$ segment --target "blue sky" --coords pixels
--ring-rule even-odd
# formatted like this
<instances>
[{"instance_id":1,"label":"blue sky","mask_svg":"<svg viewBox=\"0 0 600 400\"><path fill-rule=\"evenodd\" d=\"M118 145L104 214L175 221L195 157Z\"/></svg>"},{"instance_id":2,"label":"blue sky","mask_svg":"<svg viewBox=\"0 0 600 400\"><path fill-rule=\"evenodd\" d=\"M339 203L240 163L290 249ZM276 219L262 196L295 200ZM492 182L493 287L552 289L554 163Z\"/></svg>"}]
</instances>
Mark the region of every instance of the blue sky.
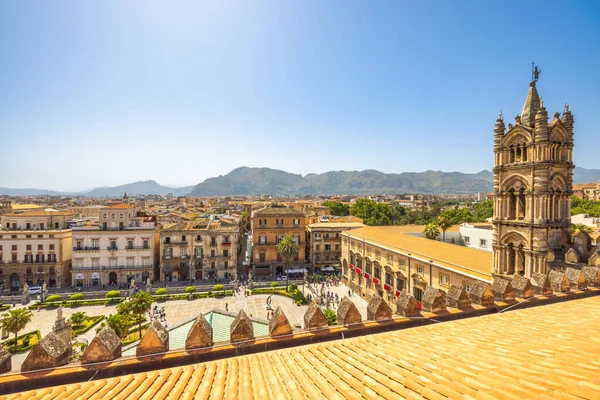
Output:
<instances>
[{"instance_id":1,"label":"blue sky","mask_svg":"<svg viewBox=\"0 0 600 400\"><path fill-rule=\"evenodd\" d=\"M492 167L493 126L499 109L510 122L521 111L530 79L531 59L543 69L538 88L550 115L569 103L574 114L576 133L575 164L588 168L599 168L598 149L600 90L600 6L599 2L471 1L289 1L110 1L0 2L0 186L74 190L153 179L163 184L192 185L244 165L276 168L296 173L373 169L389 172L435 170L473 172Z\"/></svg>"}]
</instances>

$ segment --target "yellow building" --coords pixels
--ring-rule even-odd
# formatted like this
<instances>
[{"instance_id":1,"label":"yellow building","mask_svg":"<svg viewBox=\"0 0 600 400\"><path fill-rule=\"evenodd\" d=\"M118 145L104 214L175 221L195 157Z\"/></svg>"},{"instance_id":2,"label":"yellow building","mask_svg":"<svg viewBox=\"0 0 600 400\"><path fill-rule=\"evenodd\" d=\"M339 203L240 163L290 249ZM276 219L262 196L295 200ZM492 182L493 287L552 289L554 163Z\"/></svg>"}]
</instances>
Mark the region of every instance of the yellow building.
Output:
<instances>
[{"instance_id":1,"label":"yellow building","mask_svg":"<svg viewBox=\"0 0 600 400\"><path fill-rule=\"evenodd\" d=\"M313 223L307 226L307 239L308 259L314 268L314 272L340 272L341 268L340 258L342 253L341 242L341 233L348 230L364 227L366 226L359 222L320 222L318 223Z\"/></svg>"},{"instance_id":2,"label":"yellow building","mask_svg":"<svg viewBox=\"0 0 600 400\"><path fill-rule=\"evenodd\" d=\"M284 261L278 252L276 246L287 235L291 235L299 246L299 252L290 265L290 269L305 268L305 213L285 206L272 205L259 210L253 211L251 224L252 228L253 263L252 272L254 276L262 277L284 273L285 267Z\"/></svg>"},{"instance_id":3,"label":"yellow building","mask_svg":"<svg viewBox=\"0 0 600 400\"><path fill-rule=\"evenodd\" d=\"M12 290L18 290L26 282L30 285L41 285L46 282L49 287L65 287L71 284L70 274L72 237L71 224L74 215L68 212L46 211L29 211L29 212L1 215L0 244L0 286L8 287Z\"/></svg>"},{"instance_id":4,"label":"yellow building","mask_svg":"<svg viewBox=\"0 0 600 400\"><path fill-rule=\"evenodd\" d=\"M406 227L364 227L341 233L342 239L342 272L344 282L356 293L368 299L377 294L392 302L404 289L412 294L419 302L427 286L431 286L447 290L451 284L464 285L468 290L475 281L491 282L492 253L406 234Z\"/></svg>"}]
</instances>

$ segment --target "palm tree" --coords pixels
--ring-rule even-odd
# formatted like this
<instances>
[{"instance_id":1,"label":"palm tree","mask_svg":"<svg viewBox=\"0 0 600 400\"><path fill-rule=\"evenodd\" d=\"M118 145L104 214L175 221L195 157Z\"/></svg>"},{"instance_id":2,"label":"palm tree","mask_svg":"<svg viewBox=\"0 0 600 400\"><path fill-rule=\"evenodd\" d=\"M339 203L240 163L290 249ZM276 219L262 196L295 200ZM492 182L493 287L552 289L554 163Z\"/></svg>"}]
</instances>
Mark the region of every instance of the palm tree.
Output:
<instances>
[{"instance_id":1,"label":"palm tree","mask_svg":"<svg viewBox=\"0 0 600 400\"><path fill-rule=\"evenodd\" d=\"M426 225L423 231L425 237L432 240L436 240L439 235L439 229L436 223L428 223L430 224Z\"/></svg>"},{"instance_id":2,"label":"palm tree","mask_svg":"<svg viewBox=\"0 0 600 400\"><path fill-rule=\"evenodd\" d=\"M130 324L130 318L128 315L120 314L119 313L114 315L109 315L103 323L96 329L96 333L98 333L106 326L110 327L115 333L121 339L127 336L129 324Z\"/></svg>"},{"instance_id":3,"label":"palm tree","mask_svg":"<svg viewBox=\"0 0 600 400\"><path fill-rule=\"evenodd\" d=\"M26 308L21 308L19 309L14 309L3 315L0 321L0 325L9 332L14 333L15 335L15 345L17 345L17 335L19 331L25 328L32 318L32 314L30 310Z\"/></svg>"},{"instance_id":4,"label":"palm tree","mask_svg":"<svg viewBox=\"0 0 600 400\"><path fill-rule=\"evenodd\" d=\"M129 302L129 310L133 315L142 316L149 311L154 301L152 295L146 292L139 292L133 296ZM142 319L140 319L139 326L140 336L141 338L142 326Z\"/></svg>"},{"instance_id":5,"label":"palm tree","mask_svg":"<svg viewBox=\"0 0 600 400\"><path fill-rule=\"evenodd\" d=\"M293 236L288 234L283 238L281 242L277 244L277 250L282 257L286 263L286 293L288 289L289 276L287 274L289 267L290 262L295 258L299 250L299 246Z\"/></svg>"},{"instance_id":6,"label":"palm tree","mask_svg":"<svg viewBox=\"0 0 600 400\"><path fill-rule=\"evenodd\" d=\"M437 223L438 227L442 230L443 240L445 243L445 236L446 230L448 230L453 225L449 218L443 215L442 215L437 218Z\"/></svg>"},{"instance_id":7,"label":"palm tree","mask_svg":"<svg viewBox=\"0 0 600 400\"><path fill-rule=\"evenodd\" d=\"M78 327L82 325L87 318L87 316L85 312L77 312L73 314L72 314L70 318L71 323L75 326Z\"/></svg>"}]
</instances>

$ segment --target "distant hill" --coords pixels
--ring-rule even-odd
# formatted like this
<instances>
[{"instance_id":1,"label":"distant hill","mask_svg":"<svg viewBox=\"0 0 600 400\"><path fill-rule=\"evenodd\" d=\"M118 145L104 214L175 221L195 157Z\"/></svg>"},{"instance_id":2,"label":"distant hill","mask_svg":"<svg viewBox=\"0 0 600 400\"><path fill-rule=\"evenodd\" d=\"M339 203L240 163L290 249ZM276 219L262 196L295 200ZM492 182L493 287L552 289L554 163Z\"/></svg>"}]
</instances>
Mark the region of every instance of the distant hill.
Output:
<instances>
[{"instance_id":1,"label":"distant hill","mask_svg":"<svg viewBox=\"0 0 600 400\"><path fill-rule=\"evenodd\" d=\"M193 187L191 186L187 187L175 188L160 185L155 180L148 180L146 181L140 181L128 184L112 187L100 187L80 194L91 197L102 197L106 196L113 197L123 196L124 192L130 195L139 195L137 194L149 195L153 194L158 195L165 195L172 192L174 196L179 196L188 194Z\"/></svg>"},{"instance_id":2,"label":"distant hill","mask_svg":"<svg viewBox=\"0 0 600 400\"><path fill-rule=\"evenodd\" d=\"M186 196L258 195L265 194L279 195L342 194L419 193L427 193L431 194L491 192L493 188L493 173L487 169L474 174L436 171L392 173L387 174L375 170L353 171L331 171L320 174L309 174L304 176L270 168L260 168L240 167L224 175L207 179L195 186L176 188L161 185L153 180L143 181L112 187L101 187L83 192L61 192L39 189L24 189L0 188L0 195L16 196L39 195L74 195L94 197L121 197L125 192L129 195L148 194L165 195L172 192L174 196ZM587 169L576 167L574 173L574 183L588 183L600 180L600 169Z\"/></svg>"}]
</instances>

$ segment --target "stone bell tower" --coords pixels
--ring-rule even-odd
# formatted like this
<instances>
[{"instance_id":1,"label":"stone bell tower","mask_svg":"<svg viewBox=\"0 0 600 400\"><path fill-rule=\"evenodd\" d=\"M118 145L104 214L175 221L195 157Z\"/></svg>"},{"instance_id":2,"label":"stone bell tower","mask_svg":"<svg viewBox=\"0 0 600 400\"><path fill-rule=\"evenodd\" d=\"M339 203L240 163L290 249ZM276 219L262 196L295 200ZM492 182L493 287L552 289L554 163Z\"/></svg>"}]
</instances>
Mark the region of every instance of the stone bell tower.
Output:
<instances>
[{"instance_id":1,"label":"stone bell tower","mask_svg":"<svg viewBox=\"0 0 600 400\"><path fill-rule=\"evenodd\" d=\"M546 109L538 94L536 86L540 71L535 67L534 76L521 115L515 116L515 124L508 124L507 131L501 113L496 121L494 132L494 168L493 273L505 275L519 274L529 277L535 272L546 274L551 267L559 268L570 243L570 202L572 194L572 177L574 166L572 161L574 120L567 104L562 115L555 113L553 119L549 122Z\"/></svg>"}]
</instances>

